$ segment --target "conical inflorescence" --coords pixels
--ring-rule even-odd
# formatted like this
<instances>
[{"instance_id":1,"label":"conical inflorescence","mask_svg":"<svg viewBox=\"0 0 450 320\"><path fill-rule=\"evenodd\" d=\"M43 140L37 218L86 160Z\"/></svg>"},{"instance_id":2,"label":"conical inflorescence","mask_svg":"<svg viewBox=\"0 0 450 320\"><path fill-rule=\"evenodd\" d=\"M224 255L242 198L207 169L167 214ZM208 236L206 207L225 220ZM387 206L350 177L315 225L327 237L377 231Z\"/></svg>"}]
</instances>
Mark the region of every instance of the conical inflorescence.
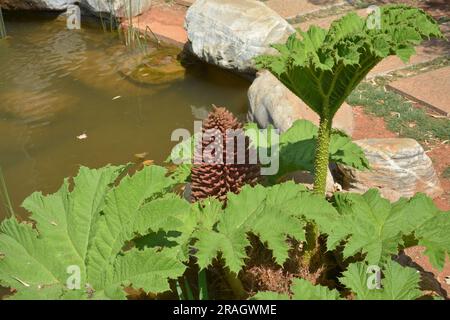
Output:
<instances>
[{"instance_id":1,"label":"conical inflorescence","mask_svg":"<svg viewBox=\"0 0 450 320\"><path fill-rule=\"evenodd\" d=\"M228 192L239 193L240 189L246 184L255 185L258 180L260 172L260 168L257 163L255 150L251 148L249 138L245 136L242 124L229 111L222 107L214 107L213 110L203 122L202 135L201 140L197 143L191 175L192 201L197 201L211 197L216 198L222 201L226 201Z\"/></svg>"}]
</instances>

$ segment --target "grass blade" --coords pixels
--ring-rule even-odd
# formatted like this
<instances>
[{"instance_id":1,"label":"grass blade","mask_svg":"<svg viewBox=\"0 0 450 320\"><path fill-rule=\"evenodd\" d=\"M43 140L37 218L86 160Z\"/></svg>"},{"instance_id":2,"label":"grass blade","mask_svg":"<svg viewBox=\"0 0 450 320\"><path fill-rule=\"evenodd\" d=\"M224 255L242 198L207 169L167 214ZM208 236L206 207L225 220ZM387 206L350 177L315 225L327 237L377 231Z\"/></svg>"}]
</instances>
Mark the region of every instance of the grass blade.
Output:
<instances>
[{"instance_id":1,"label":"grass blade","mask_svg":"<svg viewBox=\"0 0 450 320\"><path fill-rule=\"evenodd\" d=\"M194 297L192 291L188 282L186 278L184 278L184 284L187 296L187 299L190 300L194 300Z\"/></svg>"},{"instance_id":2,"label":"grass blade","mask_svg":"<svg viewBox=\"0 0 450 320\"><path fill-rule=\"evenodd\" d=\"M4 23L2 11L1 6L0 8L0 39L2 39L6 38L7 34L6 32L6 28Z\"/></svg>"},{"instance_id":3,"label":"grass blade","mask_svg":"<svg viewBox=\"0 0 450 320\"><path fill-rule=\"evenodd\" d=\"M11 200L10 199L5 180L1 166L0 167L0 199L4 206L6 211L9 215L11 218L15 215Z\"/></svg>"},{"instance_id":4,"label":"grass blade","mask_svg":"<svg viewBox=\"0 0 450 320\"><path fill-rule=\"evenodd\" d=\"M176 285L176 288L179 300L185 300L185 298L181 287L179 281L177 281L175 285Z\"/></svg>"},{"instance_id":5,"label":"grass blade","mask_svg":"<svg viewBox=\"0 0 450 320\"><path fill-rule=\"evenodd\" d=\"M200 271L198 276L199 296L199 300L209 300L209 298L207 284L206 269L204 269Z\"/></svg>"}]
</instances>

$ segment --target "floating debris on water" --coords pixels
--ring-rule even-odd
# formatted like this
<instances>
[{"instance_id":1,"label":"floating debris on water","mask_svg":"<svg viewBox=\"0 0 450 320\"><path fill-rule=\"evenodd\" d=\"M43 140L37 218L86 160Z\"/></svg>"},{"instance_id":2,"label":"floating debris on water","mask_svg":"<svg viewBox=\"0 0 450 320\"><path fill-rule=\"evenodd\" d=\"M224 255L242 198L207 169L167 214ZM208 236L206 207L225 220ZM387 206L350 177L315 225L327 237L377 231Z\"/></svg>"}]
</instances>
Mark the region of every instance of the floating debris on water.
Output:
<instances>
[{"instance_id":1,"label":"floating debris on water","mask_svg":"<svg viewBox=\"0 0 450 320\"><path fill-rule=\"evenodd\" d=\"M76 137L78 140L83 140L88 138L87 134L85 133L81 134Z\"/></svg>"}]
</instances>

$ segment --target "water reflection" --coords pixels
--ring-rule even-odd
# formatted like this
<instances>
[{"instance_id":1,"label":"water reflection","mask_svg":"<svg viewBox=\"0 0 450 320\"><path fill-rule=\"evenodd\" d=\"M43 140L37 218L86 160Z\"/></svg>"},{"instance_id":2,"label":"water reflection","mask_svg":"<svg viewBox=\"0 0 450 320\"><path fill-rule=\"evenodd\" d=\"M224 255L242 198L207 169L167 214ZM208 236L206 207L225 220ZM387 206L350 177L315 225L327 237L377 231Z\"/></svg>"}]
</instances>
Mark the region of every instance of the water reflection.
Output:
<instances>
[{"instance_id":1,"label":"water reflection","mask_svg":"<svg viewBox=\"0 0 450 320\"><path fill-rule=\"evenodd\" d=\"M6 16L6 23L11 39L0 43L0 161L12 200L16 208L32 191L55 192L64 177L75 174L79 165L96 167L111 163L124 163L130 161L135 153L148 152L149 158L158 161L165 159L174 143L169 140L173 129L181 127L192 130L194 119L198 117L191 107L202 108L202 114L213 104L228 106L236 114L245 114L247 106L246 92L249 82L226 72L206 66L196 66L176 80L163 84L141 85L128 79L129 71L142 63L145 58L140 52L126 50L116 36L91 28L75 31L65 30L65 22L52 19L34 20ZM86 133L88 138L82 141L75 138L82 133ZM0 220L5 214L0 205Z\"/></svg>"}]
</instances>

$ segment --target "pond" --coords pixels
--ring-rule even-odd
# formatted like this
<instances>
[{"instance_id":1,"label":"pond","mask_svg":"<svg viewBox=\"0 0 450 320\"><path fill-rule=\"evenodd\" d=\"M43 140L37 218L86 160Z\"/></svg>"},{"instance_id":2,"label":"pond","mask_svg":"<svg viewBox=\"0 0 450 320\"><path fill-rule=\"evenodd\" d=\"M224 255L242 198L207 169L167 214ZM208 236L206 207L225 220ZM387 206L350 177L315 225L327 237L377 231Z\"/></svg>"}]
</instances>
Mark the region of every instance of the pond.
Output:
<instances>
[{"instance_id":1,"label":"pond","mask_svg":"<svg viewBox=\"0 0 450 320\"><path fill-rule=\"evenodd\" d=\"M247 97L248 81L233 74L200 63L189 63L185 70L178 65L168 77L153 76L161 70L154 69L140 69L138 62L147 61L142 56L142 50L133 50L126 48L116 32L106 32L96 23L84 24L82 30L66 30L64 19L35 14L14 13L5 15L5 21L9 39L0 41L0 163L14 208L20 215L24 213L19 207L25 197L37 190L47 193L56 191L65 177L75 175L79 166L100 167L109 163L118 164L134 161L134 154L148 153L147 158L160 164L168 155L175 142L171 142L171 132L177 128L186 128L192 132L194 120L202 118L212 104L226 106L238 116L244 117L247 109ZM153 54L163 49L172 54L174 49L154 47L147 51ZM7 215L5 209L0 204L0 221Z\"/></svg>"}]
</instances>

